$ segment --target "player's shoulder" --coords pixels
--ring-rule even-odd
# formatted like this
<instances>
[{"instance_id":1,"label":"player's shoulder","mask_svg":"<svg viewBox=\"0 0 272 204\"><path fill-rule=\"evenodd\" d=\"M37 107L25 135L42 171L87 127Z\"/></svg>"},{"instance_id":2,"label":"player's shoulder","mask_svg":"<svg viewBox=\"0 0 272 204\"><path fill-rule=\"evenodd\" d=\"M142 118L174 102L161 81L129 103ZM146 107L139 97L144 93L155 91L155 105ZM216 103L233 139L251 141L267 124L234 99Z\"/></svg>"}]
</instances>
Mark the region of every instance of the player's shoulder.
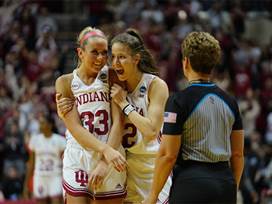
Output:
<instances>
[{"instance_id":1,"label":"player's shoulder","mask_svg":"<svg viewBox=\"0 0 272 204\"><path fill-rule=\"evenodd\" d=\"M72 80L73 76L73 73L67 73L69 74L64 74L58 77L56 81L56 84L62 84L63 85L69 83L70 84Z\"/></svg>"},{"instance_id":2,"label":"player's shoulder","mask_svg":"<svg viewBox=\"0 0 272 204\"><path fill-rule=\"evenodd\" d=\"M168 87L165 81L159 77L156 76L156 78L155 76L152 82L154 85L154 83L159 85L159 86L168 88Z\"/></svg>"},{"instance_id":3,"label":"player's shoulder","mask_svg":"<svg viewBox=\"0 0 272 204\"><path fill-rule=\"evenodd\" d=\"M158 91L163 92L167 92L168 94L168 87L165 81L162 79L156 76L152 81L150 85L150 89L152 90L152 89L157 92Z\"/></svg>"},{"instance_id":4,"label":"player's shoulder","mask_svg":"<svg viewBox=\"0 0 272 204\"><path fill-rule=\"evenodd\" d=\"M56 93L60 93L63 95L61 96L68 97L73 97L73 94L71 90L71 85L73 77L73 75L71 72L70 74L66 74L62 75L59 77L57 79L55 83Z\"/></svg>"}]
</instances>

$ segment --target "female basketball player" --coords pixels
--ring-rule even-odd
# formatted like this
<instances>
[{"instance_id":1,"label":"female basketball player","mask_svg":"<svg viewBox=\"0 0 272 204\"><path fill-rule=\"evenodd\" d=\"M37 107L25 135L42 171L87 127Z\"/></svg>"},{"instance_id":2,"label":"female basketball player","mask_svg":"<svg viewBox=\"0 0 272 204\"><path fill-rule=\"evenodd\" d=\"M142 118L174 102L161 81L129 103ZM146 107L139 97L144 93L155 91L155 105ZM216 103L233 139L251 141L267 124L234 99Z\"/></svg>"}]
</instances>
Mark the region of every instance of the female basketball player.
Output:
<instances>
[{"instance_id":1,"label":"female basketball player","mask_svg":"<svg viewBox=\"0 0 272 204\"><path fill-rule=\"evenodd\" d=\"M108 67L105 65L107 60L107 40L104 34L99 30L87 26L80 34L77 41L78 45L77 52L80 62L77 68L72 73L60 76L56 82L56 91L60 96L75 99L76 103L71 111L61 116L68 130L66 135L67 137L67 146L64 153L63 168L63 186L65 190L68 204L76 203L79 204L85 204L90 203L90 198L93 199L91 203L121 203L126 193L125 188L125 172L117 172L125 169L125 160L121 153L115 150L106 143L107 141L114 146L120 145L120 127L118 126L120 117L120 113L113 103L110 111L109 86L108 82L109 74ZM92 173L100 162L102 155L107 162L112 164L114 168L110 169L101 187L96 189L88 189L88 180Z\"/></svg>"},{"instance_id":2,"label":"female basketball player","mask_svg":"<svg viewBox=\"0 0 272 204\"><path fill-rule=\"evenodd\" d=\"M29 144L30 153L30 157L27 166L27 171L25 180L24 191L24 195L28 197L27 194L29 193L28 186L28 182L30 178L34 172L33 183L33 193L35 198L39 204L59 204L63 203L62 200L62 180L61 165L62 161L61 157L65 148L66 144L65 138L53 132L54 122L53 118L48 115L43 115L39 117L40 127L40 134L32 135Z\"/></svg>"},{"instance_id":3,"label":"female basketball player","mask_svg":"<svg viewBox=\"0 0 272 204\"><path fill-rule=\"evenodd\" d=\"M168 97L168 88L165 82L155 75L157 72L152 56L146 48L141 37L138 32L132 29L128 29L127 31L114 37L111 42L112 61L112 67L115 70L120 81L125 81L127 90L124 90L121 86L114 84L111 89L111 96L115 102L123 112L125 116L125 120L123 141L123 145L127 150L126 156L128 164L127 175L128 194L125 201L131 203L140 203L149 194L153 177L154 170L155 158L159 148L160 132L163 121L163 114L166 101ZM167 203L170 186L170 178L159 196L157 203Z\"/></svg>"}]
</instances>

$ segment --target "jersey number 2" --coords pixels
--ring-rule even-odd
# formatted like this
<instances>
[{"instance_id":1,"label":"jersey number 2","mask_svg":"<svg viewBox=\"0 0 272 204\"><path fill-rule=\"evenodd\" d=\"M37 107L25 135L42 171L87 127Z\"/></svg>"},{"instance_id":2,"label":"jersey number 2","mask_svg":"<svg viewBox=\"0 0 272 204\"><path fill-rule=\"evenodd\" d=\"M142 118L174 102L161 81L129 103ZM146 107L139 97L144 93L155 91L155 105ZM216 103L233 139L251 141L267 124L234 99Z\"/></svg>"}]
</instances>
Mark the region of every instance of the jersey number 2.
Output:
<instances>
[{"instance_id":1,"label":"jersey number 2","mask_svg":"<svg viewBox=\"0 0 272 204\"><path fill-rule=\"evenodd\" d=\"M126 123L124 129L130 131L124 135L122 141L122 143L123 147L128 148L132 147L136 142L136 138L137 128L131 123Z\"/></svg>"},{"instance_id":2,"label":"jersey number 2","mask_svg":"<svg viewBox=\"0 0 272 204\"><path fill-rule=\"evenodd\" d=\"M103 135L107 134L108 130L109 130L108 123L109 115L108 117L108 112L105 110L98 110L94 115L91 111L82 112L80 116L80 117L83 123L83 126L88 128L91 133L95 133L94 132L98 135ZM94 127L94 123L93 125L94 119L96 117L102 118L99 120L99 124L103 125L103 127Z\"/></svg>"}]
</instances>

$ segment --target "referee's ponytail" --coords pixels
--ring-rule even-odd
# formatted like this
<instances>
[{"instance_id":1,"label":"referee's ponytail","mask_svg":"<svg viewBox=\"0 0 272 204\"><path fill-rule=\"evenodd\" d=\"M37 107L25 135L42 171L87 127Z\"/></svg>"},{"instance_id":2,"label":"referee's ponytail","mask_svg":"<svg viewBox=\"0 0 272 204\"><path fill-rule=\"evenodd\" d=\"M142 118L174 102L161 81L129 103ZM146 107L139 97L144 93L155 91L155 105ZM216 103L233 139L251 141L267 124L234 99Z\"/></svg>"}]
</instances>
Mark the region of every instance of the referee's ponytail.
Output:
<instances>
[{"instance_id":1,"label":"referee's ponytail","mask_svg":"<svg viewBox=\"0 0 272 204\"><path fill-rule=\"evenodd\" d=\"M136 53L140 54L140 59L138 69L144 73L148 73L158 75L158 71L153 57L148 49L145 47L143 39L137 30L130 28L126 30L126 32L119 34L112 39L111 42L111 48L114 43L118 42L124 44L125 44L130 48L133 55L138 54Z\"/></svg>"}]
</instances>

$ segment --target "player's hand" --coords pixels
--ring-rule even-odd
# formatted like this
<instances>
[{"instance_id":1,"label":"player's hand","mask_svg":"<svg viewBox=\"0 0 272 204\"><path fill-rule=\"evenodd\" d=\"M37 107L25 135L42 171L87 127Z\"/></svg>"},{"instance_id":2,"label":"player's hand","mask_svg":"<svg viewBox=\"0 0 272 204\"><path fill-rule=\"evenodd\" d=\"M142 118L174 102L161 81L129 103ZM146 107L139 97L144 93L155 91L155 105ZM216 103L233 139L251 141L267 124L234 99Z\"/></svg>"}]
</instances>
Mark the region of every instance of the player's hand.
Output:
<instances>
[{"instance_id":1,"label":"player's hand","mask_svg":"<svg viewBox=\"0 0 272 204\"><path fill-rule=\"evenodd\" d=\"M128 104L126 103L128 103L126 99L127 95L127 91L126 91L119 85L114 83L112 87L111 88L110 95L114 102L119 105L121 109L124 109L122 108Z\"/></svg>"},{"instance_id":2,"label":"player's hand","mask_svg":"<svg viewBox=\"0 0 272 204\"><path fill-rule=\"evenodd\" d=\"M57 92L56 97L57 111L60 118L63 118L68 112L72 110L73 106L75 101L73 99L69 98L63 98L61 94Z\"/></svg>"},{"instance_id":3,"label":"player's hand","mask_svg":"<svg viewBox=\"0 0 272 204\"><path fill-rule=\"evenodd\" d=\"M107 145L106 144L106 148L103 150L103 154L106 160L109 164L112 164L115 169L120 172L125 170L126 168L126 159L122 156L120 152L117 151L111 147Z\"/></svg>"},{"instance_id":4,"label":"player's hand","mask_svg":"<svg viewBox=\"0 0 272 204\"><path fill-rule=\"evenodd\" d=\"M105 161L101 160L100 160L96 167L92 172L90 175L89 185L89 189L96 190L102 185L104 179L108 173L109 168Z\"/></svg>"}]
</instances>

